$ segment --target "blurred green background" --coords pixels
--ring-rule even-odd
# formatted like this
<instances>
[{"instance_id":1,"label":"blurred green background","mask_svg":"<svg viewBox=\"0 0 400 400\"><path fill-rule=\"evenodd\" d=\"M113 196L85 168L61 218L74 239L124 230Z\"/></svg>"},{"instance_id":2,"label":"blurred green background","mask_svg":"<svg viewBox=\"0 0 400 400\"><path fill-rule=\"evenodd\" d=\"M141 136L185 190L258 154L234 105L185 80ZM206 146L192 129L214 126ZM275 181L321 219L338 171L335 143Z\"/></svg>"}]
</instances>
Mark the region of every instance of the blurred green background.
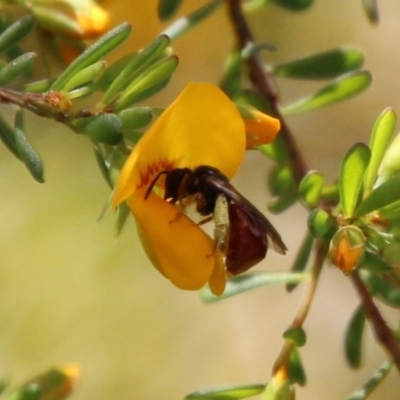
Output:
<instances>
[{"instance_id":1,"label":"blurred green background","mask_svg":"<svg viewBox=\"0 0 400 400\"><path fill-rule=\"evenodd\" d=\"M32 180L22 164L12 157L4 147L0 147L0 360L0 375L16 381L24 380L52 366L74 362L82 366L83 376L74 399L182 399L184 395L197 389L222 385L266 382L281 344L281 335L291 320L302 293L302 287L288 296L283 287L263 288L214 305L204 305L199 301L197 292L178 291L150 265L138 243L133 222L129 222L121 237L115 240L112 212L100 222L95 222L110 192L99 173L88 141L49 121L33 117L29 121L28 135L45 162L46 183L41 185ZM311 166L334 179L341 157L355 141L367 142L374 120L387 105L400 112L400 4L396 2L381 2L381 25L373 28L364 16L360 1L345 2L319 1L307 12L297 15L270 6L263 12L249 16L259 40L273 43L279 50L266 56L272 61L285 61L344 44L351 44L366 50L366 67L374 74L374 84L369 90L353 100L311 113L291 118L289 122ZM358 301L348 279L335 269L327 267L323 272L316 299L306 324L308 342L302 353L309 380L308 387L298 390L298 399L344 399L352 390L361 385L384 359L384 354L368 332L366 357L362 371L352 372L346 365L342 351L344 328ZM166 106L189 81L218 81L223 63L233 43L225 12L222 7L215 15L174 45L181 64L168 89L153 100L154 105ZM155 0L143 1L110 1L105 3L113 17L113 25L128 19L134 26L133 36L119 50L121 54L143 47L165 26L157 22ZM281 233L291 252L284 258L271 253L256 269L287 270L304 233L306 213L299 207L292 207L287 213L269 217ZM269 162L256 152L250 152L234 183L239 190L263 210L268 196L265 183ZM279 81L283 103L316 90L321 83L298 83ZM373 399L396 400L400 395L398 373L394 371ZM187 0L183 12L193 9L203 2ZM394 322L398 314L385 309L385 318ZM11 113L6 106L1 112Z\"/></svg>"}]
</instances>

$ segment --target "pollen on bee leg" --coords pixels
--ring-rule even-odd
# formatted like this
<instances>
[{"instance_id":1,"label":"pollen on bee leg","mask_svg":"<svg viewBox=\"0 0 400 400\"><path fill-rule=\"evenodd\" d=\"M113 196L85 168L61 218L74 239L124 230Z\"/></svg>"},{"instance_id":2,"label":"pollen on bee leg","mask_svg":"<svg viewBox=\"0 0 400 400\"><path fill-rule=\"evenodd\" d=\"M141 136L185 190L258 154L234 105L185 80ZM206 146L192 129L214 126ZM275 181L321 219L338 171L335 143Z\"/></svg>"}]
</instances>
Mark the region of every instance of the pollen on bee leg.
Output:
<instances>
[{"instance_id":1,"label":"pollen on bee leg","mask_svg":"<svg viewBox=\"0 0 400 400\"><path fill-rule=\"evenodd\" d=\"M225 254L227 250L227 242L229 231L229 221L228 202L226 197L222 194L217 197L214 210L213 217L214 225L214 243L215 241L214 253L218 250Z\"/></svg>"}]
</instances>

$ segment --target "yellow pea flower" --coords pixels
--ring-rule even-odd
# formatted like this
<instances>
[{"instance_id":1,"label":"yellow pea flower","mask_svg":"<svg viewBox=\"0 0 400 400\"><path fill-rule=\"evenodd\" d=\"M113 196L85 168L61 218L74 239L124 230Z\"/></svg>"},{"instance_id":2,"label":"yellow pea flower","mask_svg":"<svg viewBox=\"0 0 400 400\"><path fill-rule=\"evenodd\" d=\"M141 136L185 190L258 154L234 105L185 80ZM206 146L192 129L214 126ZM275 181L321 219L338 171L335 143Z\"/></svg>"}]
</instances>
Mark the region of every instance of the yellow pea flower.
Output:
<instances>
[{"instance_id":1,"label":"yellow pea flower","mask_svg":"<svg viewBox=\"0 0 400 400\"><path fill-rule=\"evenodd\" d=\"M154 178L160 171L171 170L177 168L195 168L201 165L207 165L217 168L230 179L237 171L242 163L246 146L245 124L238 110L228 97L216 86L206 83L189 83L177 98L161 115L143 136L129 156L121 172L115 189L114 206L126 201L134 217L141 242L149 258L155 267L178 288L189 290L197 290L209 282L211 290L216 294L222 294L226 280L222 254L215 250L214 241L194 222L174 206L152 191L146 200L145 195ZM164 182L160 179L156 185L162 191ZM275 137L276 132L271 130L271 138Z\"/></svg>"}]
</instances>

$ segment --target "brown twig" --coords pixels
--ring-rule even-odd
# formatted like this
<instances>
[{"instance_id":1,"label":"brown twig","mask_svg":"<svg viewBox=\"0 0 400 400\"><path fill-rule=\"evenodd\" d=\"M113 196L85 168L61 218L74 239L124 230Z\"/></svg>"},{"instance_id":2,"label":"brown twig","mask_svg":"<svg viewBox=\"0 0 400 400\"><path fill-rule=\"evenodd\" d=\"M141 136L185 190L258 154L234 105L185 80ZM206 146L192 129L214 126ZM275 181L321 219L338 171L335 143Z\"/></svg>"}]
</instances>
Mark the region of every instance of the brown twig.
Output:
<instances>
[{"instance_id":1,"label":"brown twig","mask_svg":"<svg viewBox=\"0 0 400 400\"><path fill-rule=\"evenodd\" d=\"M357 272L350 275L353 282L361 299L367 317L370 322L376 338L387 351L392 359L398 370L400 373L400 349L399 344L395 337L383 318L379 310L375 304L371 296Z\"/></svg>"},{"instance_id":2,"label":"brown twig","mask_svg":"<svg viewBox=\"0 0 400 400\"><path fill-rule=\"evenodd\" d=\"M299 183L309 170L309 169L301 153L288 125L280 112L278 105L278 98L275 86L270 76L265 69L263 62L258 54L252 54L247 60L247 65L249 72L249 77L253 86L264 98L268 103L274 116L280 120L281 125L280 136L283 140L288 153L291 164L291 169L296 180ZM236 37L238 49L244 49L245 47L254 43L254 39L252 33L242 12L241 6L242 0L227 0L228 12Z\"/></svg>"},{"instance_id":3,"label":"brown twig","mask_svg":"<svg viewBox=\"0 0 400 400\"><path fill-rule=\"evenodd\" d=\"M68 103L68 109L59 106L65 104L65 100L61 97L63 96L57 92L38 93L20 92L4 87L0 87L0 103L8 104L12 104L27 110L41 117L49 118L63 123L67 123L71 117L67 114L71 106Z\"/></svg>"},{"instance_id":4,"label":"brown twig","mask_svg":"<svg viewBox=\"0 0 400 400\"><path fill-rule=\"evenodd\" d=\"M327 255L328 249L326 245L323 241L317 241L315 247L315 258L310 272L311 276L311 280L304 295L301 303L291 324L288 329L302 328L308 314L315 294L320 273ZM274 365L273 372L279 370L282 366L287 367L291 353L295 344L290 340L285 340L280 353Z\"/></svg>"}]
</instances>

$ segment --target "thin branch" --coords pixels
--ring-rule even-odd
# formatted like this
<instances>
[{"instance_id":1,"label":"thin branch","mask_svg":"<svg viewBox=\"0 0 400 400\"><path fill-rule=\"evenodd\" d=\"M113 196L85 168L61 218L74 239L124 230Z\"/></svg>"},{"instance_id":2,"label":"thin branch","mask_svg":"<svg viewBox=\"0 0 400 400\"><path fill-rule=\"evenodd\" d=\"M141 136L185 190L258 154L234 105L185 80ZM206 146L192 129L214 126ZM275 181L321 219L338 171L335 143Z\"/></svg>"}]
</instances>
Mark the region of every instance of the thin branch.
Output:
<instances>
[{"instance_id":1,"label":"thin branch","mask_svg":"<svg viewBox=\"0 0 400 400\"><path fill-rule=\"evenodd\" d=\"M398 370L400 373L400 345L393 334L391 330L386 323L368 291L357 272L350 275L353 282L362 301L365 312L371 324L376 338L387 351L392 359Z\"/></svg>"},{"instance_id":2,"label":"thin branch","mask_svg":"<svg viewBox=\"0 0 400 400\"><path fill-rule=\"evenodd\" d=\"M264 98L268 103L274 116L280 120L281 126L280 135L285 143L291 165L291 169L296 180L299 183L309 170L309 169L301 153L290 129L279 110L278 103L278 98L274 83L264 67L263 61L258 54L253 54L247 60L247 64L249 71L249 77L251 82L254 87ZM227 0L228 12L233 27L237 42L237 48L240 50L254 43L254 39L250 29L244 16L241 7L242 0Z\"/></svg>"},{"instance_id":3,"label":"thin branch","mask_svg":"<svg viewBox=\"0 0 400 400\"><path fill-rule=\"evenodd\" d=\"M316 242L315 251L315 258L310 272L311 276L311 280L304 295L301 303L291 324L288 329L302 328L310 309L316 290L319 279L319 276L328 252L328 248L324 242L321 240ZM289 340L285 340L280 353L274 365L273 372L279 370L282 366L287 367L292 350L295 345L293 341Z\"/></svg>"}]
</instances>

